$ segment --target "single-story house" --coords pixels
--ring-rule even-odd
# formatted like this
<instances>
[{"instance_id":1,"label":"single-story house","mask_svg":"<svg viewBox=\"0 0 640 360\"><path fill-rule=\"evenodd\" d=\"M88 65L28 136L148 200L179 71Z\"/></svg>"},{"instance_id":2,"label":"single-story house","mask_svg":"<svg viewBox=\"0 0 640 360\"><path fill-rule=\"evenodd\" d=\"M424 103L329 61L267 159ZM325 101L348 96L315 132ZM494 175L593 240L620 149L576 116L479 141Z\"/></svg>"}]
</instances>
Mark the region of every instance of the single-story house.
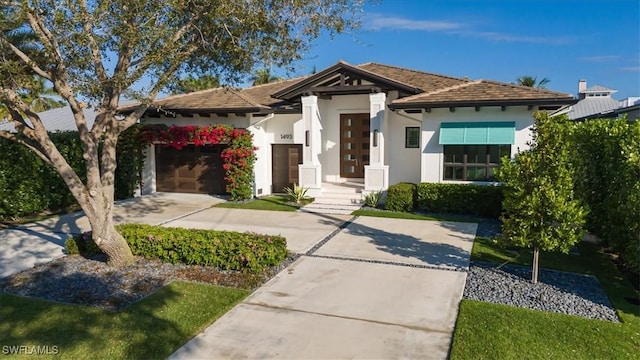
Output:
<instances>
[{"instance_id":1,"label":"single-story house","mask_svg":"<svg viewBox=\"0 0 640 360\"><path fill-rule=\"evenodd\" d=\"M493 171L499 164L500 156L510 156L527 147L533 122L532 113L537 110L554 110L576 102L572 95L493 81L459 78L375 63L352 65L343 61L312 75L243 89L219 88L178 95L156 100L140 120L142 124L197 125L226 124L251 131L257 151L254 196L283 192L284 187L296 183L309 189L309 196L320 194L326 185L347 181L362 182L366 191L384 190L391 184L402 182L462 182L485 183L494 181ZM188 146L180 150L156 145L148 149L144 173L143 194L159 191L216 193L225 191L218 147L202 147ZM125 112L132 110L130 106L120 109Z\"/></svg>"}]
</instances>

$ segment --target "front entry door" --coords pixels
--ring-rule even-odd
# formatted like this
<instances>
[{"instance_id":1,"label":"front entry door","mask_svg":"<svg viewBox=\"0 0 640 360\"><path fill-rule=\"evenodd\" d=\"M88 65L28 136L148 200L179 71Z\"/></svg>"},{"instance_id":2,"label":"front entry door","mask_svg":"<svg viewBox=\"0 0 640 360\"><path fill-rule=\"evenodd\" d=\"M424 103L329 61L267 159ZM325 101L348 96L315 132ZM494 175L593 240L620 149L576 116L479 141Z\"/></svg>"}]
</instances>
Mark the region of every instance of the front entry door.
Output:
<instances>
[{"instance_id":1,"label":"front entry door","mask_svg":"<svg viewBox=\"0 0 640 360\"><path fill-rule=\"evenodd\" d=\"M346 178L364 178L364 166L369 165L370 149L370 116L367 112L363 114L340 114L340 132L341 136L340 157L340 176Z\"/></svg>"}]
</instances>

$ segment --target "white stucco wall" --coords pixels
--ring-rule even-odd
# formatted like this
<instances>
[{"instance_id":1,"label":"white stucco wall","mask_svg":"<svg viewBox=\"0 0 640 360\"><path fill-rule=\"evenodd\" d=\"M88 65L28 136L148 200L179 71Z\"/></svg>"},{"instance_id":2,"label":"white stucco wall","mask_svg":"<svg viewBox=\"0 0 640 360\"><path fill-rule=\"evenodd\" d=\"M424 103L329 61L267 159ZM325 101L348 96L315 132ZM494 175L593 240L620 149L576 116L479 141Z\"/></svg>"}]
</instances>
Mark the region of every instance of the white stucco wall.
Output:
<instances>
[{"instance_id":1,"label":"white stucco wall","mask_svg":"<svg viewBox=\"0 0 640 360\"><path fill-rule=\"evenodd\" d=\"M503 112L500 107L482 107L477 113L474 108L456 108L454 112L450 112L448 108L444 109L433 109L431 113L423 112L421 144L422 153L421 160L421 172L420 181L425 182L443 182L443 146L439 144L439 138L440 126L442 122L488 122L511 121L515 122L515 142L512 146L511 151L512 156L517 153L518 149L523 150L528 148L527 143L531 138L531 128L533 124L533 110L527 110L527 106L519 106L515 107L508 107Z\"/></svg>"},{"instance_id":2,"label":"white stucco wall","mask_svg":"<svg viewBox=\"0 0 640 360\"><path fill-rule=\"evenodd\" d=\"M416 183L420 182L420 161L421 153L420 148L405 148L405 127L420 127L422 122L422 114L404 114L387 110L386 140L385 145L386 154L385 156L386 162L389 166L389 185L401 182L407 182Z\"/></svg>"},{"instance_id":3,"label":"white stucco wall","mask_svg":"<svg viewBox=\"0 0 640 360\"><path fill-rule=\"evenodd\" d=\"M335 182L340 180L340 114L359 113L369 113L370 109L369 98L368 94L352 95L334 96L330 99L319 99L318 103L321 119L321 139L322 143L321 152L319 159L322 166L322 180Z\"/></svg>"},{"instance_id":4,"label":"white stucco wall","mask_svg":"<svg viewBox=\"0 0 640 360\"><path fill-rule=\"evenodd\" d=\"M254 133L254 143L258 148L256 153L257 159L255 169L256 193L257 196L272 194L272 144L304 144L304 134L302 120L300 114L276 114L261 123L261 120L266 117L256 117L252 118L252 124L259 123L250 127ZM259 144L254 131L256 130L262 134L262 138Z\"/></svg>"}]
</instances>

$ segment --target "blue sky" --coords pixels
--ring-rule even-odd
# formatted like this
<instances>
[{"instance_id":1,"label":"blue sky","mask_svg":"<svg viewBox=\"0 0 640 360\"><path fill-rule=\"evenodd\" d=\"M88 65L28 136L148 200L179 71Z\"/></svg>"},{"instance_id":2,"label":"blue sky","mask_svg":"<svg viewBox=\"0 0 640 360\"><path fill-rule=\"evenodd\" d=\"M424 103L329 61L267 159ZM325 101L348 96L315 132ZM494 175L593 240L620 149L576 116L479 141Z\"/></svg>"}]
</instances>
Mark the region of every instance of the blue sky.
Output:
<instances>
[{"instance_id":1,"label":"blue sky","mask_svg":"<svg viewBox=\"0 0 640 360\"><path fill-rule=\"evenodd\" d=\"M632 96L640 96L640 0L578 1L568 0L508 1L381 0L376 4L366 6L362 27L358 32L340 35L332 40L327 37L321 37L299 65L298 75L308 74L315 65L318 71L343 60L353 64L376 62L458 77L514 82L517 77L527 75L551 79L546 88L576 95L579 79L586 79L588 86L600 85L619 90L613 96L619 100Z\"/></svg>"}]
</instances>

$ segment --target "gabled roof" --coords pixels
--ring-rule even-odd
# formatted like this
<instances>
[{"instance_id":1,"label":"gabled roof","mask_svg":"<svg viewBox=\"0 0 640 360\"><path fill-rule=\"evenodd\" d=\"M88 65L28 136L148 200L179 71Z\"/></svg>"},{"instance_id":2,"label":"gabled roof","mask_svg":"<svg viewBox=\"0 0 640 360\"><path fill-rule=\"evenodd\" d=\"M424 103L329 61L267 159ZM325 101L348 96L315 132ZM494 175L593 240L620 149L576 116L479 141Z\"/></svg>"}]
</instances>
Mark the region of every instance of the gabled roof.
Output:
<instances>
[{"instance_id":1,"label":"gabled roof","mask_svg":"<svg viewBox=\"0 0 640 360\"><path fill-rule=\"evenodd\" d=\"M377 88L381 90L397 90L402 93L411 94L415 94L425 91L410 84L387 77L382 74L374 72L341 61L336 64L322 71L307 77L300 81L286 88L280 90L272 94L273 97L290 101L298 98L307 92L327 94L354 93L367 93ZM362 84L363 81L372 84Z\"/></svg>"},{"instance_id":2,"label":"gabled roof","mask_svg":"<svg viewBox=\"0 0 640 360\"><path fill-rule=\"evenodd\" d=\"M77 131L77 127L70 106L65 106L67 107L58 108L38 113L38 114L46 129L51 132L64 131ZM97 113L94 109L86 108L83 111L89 130L93 126ZM0 130L6 130L4 131L14 132L15 130L13 122L0 122ZM27 124L31 124L29 120L27 120Z\"/></svg>"},{"instance_id":3,"label":"gabled roof","mask_svg":"<svg viewBox=\"0 0 640 360\"><path fill-rule=\"evenodd\" d=\"M418 108L432 108L462 106L515 105L532 105L536 104L555 105L569 104L576 102L571 95L532 87L527 87L487 80L476 80L400 99L393 102L389 107L397 109Z\"/></svg>"}]
</instances>

